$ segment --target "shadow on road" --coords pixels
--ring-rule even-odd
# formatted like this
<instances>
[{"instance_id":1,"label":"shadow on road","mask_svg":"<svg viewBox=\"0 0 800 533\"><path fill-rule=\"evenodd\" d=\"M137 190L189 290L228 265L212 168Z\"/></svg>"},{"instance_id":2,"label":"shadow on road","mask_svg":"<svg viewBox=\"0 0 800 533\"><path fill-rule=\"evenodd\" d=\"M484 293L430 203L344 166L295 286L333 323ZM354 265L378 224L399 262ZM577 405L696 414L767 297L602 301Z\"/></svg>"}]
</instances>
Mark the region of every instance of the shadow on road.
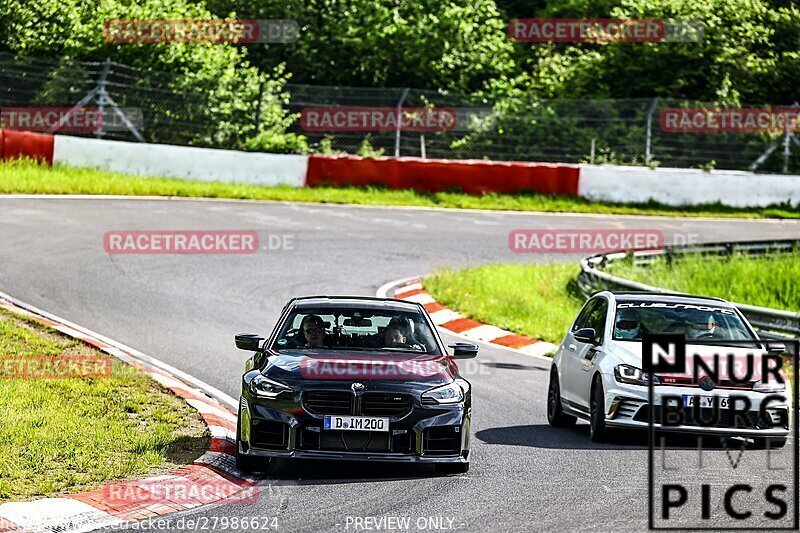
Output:
<instances>
[{"instance_id":1,"label":"shadow on road","mask_svg":"<svg viewBox=\"0 0 800 533\"><path fill-rule=\"evenodd\" d=\"M538 448L599 450L618 449L637 449L648 450L648 435L646 431L623 430L615 430L605 443L594 443L589 438L589 424L579 424L572 428L554 428L546 424L534 424L536 425L512 426L486 429L476 432L475 437L486 444L495 445L529 446ZM697 436L685 435L665 435L663 445L670 449L698 449ZM722 441L718 438L712 437L703 439L703 449L723 448ZM656 435L656 446L662 447L661 435Z\"/></svg>"}]
</instances>

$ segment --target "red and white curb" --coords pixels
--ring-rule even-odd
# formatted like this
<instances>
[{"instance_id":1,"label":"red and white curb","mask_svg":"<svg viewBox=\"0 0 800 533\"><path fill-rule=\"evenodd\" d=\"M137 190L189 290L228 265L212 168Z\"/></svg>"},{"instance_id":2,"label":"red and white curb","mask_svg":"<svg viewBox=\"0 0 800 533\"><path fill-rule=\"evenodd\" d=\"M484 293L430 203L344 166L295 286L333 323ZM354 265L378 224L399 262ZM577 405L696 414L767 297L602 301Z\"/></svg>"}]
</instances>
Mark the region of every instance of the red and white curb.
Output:
<instances>
[{"instance_id":1,"label":"red and white curb","mask_svg":"<svg viewBox=\"0 0 800 533\"><path fill-rule=\"evenodd\" d=\"M211 433L210 449L195 461L168 474L131 481L111 482L97 489L57 498L47 498L26 502L12 502L0 504L0 531L39 532L83 532L197 507L239 498L243 501L242 493L257 491L255 481L236 470L234 455L236 421L238 402L220 391L166 364L115 341L17 300L0 291L0 307L31 318L69 336L80 340L139 369L183 399L198 411Z\"/></svg>"},{"instance_id":2,"label":"red and white curb","mask_svg":"<svg viewBox=\"0 0 800 533\"><path fill-rule=\"evenodd\" d=\"M557 345L524 335L520 335L503 329L468 318L436 301L423 287L423 281L421 277L416 276L387 283L377 291L377 296L383 298L392 297L422 304L436 325L450 333L469 340L504 348L527 355L543 358L557 349Z\"/></svg>"}]
</instances>

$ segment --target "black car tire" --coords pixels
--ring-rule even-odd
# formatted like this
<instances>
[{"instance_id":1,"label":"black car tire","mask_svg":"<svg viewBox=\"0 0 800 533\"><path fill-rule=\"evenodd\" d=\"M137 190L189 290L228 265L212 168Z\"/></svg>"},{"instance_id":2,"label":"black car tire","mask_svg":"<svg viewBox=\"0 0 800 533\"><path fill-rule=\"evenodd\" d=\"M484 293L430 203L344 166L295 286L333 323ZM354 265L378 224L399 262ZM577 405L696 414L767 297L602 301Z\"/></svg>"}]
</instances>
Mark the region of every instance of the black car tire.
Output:
<instances>
[{"instance_id":1,"label":"black car tire","mask_svg":"<svg viewBox=\"0 0 800 533\"><path fill-rule=\"evenodd\" d=\"M768 449L775 450L783 448L786 445L787 439L786 437L757 437L753 439L753 443L752 447L755 449L762 450Z\"/></svg>"},{"instance_id":2,"label":"black car tire","mask_svg":"<svg viewBox=\"0 0 800 533\"><path fill-rule=\"evenodd\" d=\"M600 443L605 441L608 436L608 431L605 419L605 400L602 385L598 380L594 380L591 391L590 412L590 437L591 441Z\"/></svg>"},{"instance_id":3,"label":"black car tire","mask_svg":"<svg viewBox=\"0 0 800 533\"><path fill-rule=\"evenodd\" d=\"M254 457L243 455L239 452L241 439L240 434L240 415L237 418L237 425L235 449L235 461L237 469L243 473L263 472L270 466L271 458Z\"/></svg>"},{"instance_id":4,"label":"black car tire","mask_svg":"<svg viewBox=\"0 0 800 533\"><path fill-rule=\"evenodd\" d=\"M444 463L436 464L436 470L441 473L446 474L462 474L468 472L469 468L469 462L464 463Z\"/></svg>"},{"instance_id":5,"label":"black car tire","mask_svg":"<svg viewBox=\"0 0 800 533\"><path fill-rule=\"evenodd\" d=\"M571 427L575 425L577 417L564 413L560 395L560 387L557 370L554 366L551 371L548 389L547 410L547 417L549 425L553 427L562 428Z\"/></svg>"}]
</instances>

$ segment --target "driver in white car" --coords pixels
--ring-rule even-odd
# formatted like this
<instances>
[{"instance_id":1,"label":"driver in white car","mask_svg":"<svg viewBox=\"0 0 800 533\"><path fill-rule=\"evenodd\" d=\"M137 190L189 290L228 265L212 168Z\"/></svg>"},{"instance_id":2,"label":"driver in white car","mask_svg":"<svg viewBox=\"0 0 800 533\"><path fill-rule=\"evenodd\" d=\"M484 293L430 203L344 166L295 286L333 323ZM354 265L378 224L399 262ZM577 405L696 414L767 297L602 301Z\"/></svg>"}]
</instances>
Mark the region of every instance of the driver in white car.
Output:
<instances>
[{"instance_id":1,"label":"driver in white car","mask_svg":"<svg viewBox=\"0 0 800 533\"><path fill-rule=\"evenodd\" d=\"M614 330L614 338L621 340L632 340L640 338L641 324L638 312L632 309L624 309L617 313Z\"/></svg>"}]
</instances>

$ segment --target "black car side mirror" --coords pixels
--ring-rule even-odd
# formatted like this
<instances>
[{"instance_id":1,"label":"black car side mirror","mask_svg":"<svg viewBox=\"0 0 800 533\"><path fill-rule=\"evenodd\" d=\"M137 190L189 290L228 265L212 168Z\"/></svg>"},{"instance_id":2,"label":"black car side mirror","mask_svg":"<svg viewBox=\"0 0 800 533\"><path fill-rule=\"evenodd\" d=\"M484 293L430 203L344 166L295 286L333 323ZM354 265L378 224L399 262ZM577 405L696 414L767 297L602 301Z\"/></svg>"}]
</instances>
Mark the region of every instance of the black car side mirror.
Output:
<instances>
[{"instance_id":1,"label":"black car side mirror","mask_svg":"<svg viewBox=\"0 0 800 533\"><path fill-rule=\"evenodd\" d=\"M256 334L237 334L235 337L235 344L238 349L248 351L260 351L260 345L266 339Z\"/></svg>"},{"instance_id":2,"label":"black car side mirror","mask_svg":"<svg viewBox=\"0 0 800 533\"><path fill-rule=\"evenodd\" d=\"M592 328L581 328L573 333L573 336L577 341L590 344L595 344L596 331Z\"/></svg>"},{"instance_id":3,"label":"black car side mirror","mask_svg":"<svg viewBox=\"0 0 800 533\"><path fill-rule=\"evenodd\" d=\"M448 347L453 349L453 357L457 359L467 359L476 357L478 353L479 348L477 344L462 342L458 342L453 344L448 345Z\"/></svg>"}]
</instances>

